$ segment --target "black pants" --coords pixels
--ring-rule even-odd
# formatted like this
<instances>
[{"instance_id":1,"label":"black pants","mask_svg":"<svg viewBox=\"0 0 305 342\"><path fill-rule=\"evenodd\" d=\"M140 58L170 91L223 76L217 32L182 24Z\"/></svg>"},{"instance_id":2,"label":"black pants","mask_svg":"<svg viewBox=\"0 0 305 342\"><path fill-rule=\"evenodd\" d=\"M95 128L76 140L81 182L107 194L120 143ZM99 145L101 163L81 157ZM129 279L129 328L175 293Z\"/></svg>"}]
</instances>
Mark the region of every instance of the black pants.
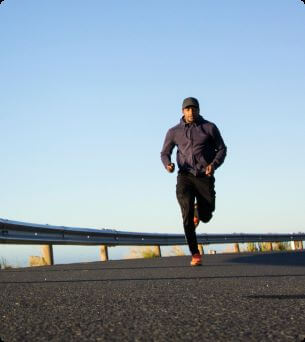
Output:
<instances>
[{"instance_id":1,"label":"black pants","mask_svg":"<svg viewBox=\"0 0 305 342\"><path fill-rule=\"evenodd\" d=\"M213 176L209 177L205 175L199 176L195 176L189 173L179 172L177 179L176 191L177 199L181 208L184 230L191 254L199 253L194 222L194 204L196 199L197 204L198 216L201 221L206 223L212 218L212 214L215 209L215 192L214 187L215 179Z\"/></svg>"}]
</instances>

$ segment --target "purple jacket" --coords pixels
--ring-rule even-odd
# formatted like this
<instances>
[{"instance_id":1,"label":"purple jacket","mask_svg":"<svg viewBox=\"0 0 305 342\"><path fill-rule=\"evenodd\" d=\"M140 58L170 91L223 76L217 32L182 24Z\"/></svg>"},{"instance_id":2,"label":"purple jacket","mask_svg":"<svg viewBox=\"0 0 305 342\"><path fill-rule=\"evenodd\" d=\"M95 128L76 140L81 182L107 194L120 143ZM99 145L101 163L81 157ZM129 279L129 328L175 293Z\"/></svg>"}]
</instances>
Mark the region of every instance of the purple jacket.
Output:
<instances>
[{"instance_id":1,"label":"purple jacket","mask_svg":"<svg viewBox=\"0 0 305 342\"><path fill-rule=\"evenodd\" d=\"M219 167L223 162L225 158L227 149L219 131L215 124L206 120L200 116L193 124L186 124L182 117L178 125L177 125L169 129L166 135L161 154L161 159L165 167L171 163L171 155L175 146L177 146L177 162L179 170L189 172L196 176L204 173L206 166L212 163L215 169Z\"/></svg>"}]
</instances>

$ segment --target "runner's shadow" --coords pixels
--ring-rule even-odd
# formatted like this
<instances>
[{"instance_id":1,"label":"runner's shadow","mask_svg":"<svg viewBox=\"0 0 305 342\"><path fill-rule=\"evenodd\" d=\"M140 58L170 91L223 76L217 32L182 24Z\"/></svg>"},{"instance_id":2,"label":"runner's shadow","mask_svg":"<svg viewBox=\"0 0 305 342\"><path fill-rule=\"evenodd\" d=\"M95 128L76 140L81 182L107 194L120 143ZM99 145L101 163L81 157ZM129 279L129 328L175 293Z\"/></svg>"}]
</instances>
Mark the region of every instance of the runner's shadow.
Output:
<instances>
[{"instance_id":1,"label":"runner's shadow","mask_svg":"<svg viewBox=\"0 0 305 342\"><path fill-rule=\"evenodd\" d=\"M305 251L291 251L279 252L275 251L271 252L258 252L251 255L248 254L244 256L241 254L227 261L229 262L236 263L242 263L262 265L273 265L282 266L286 265L295 266L305 266Z\"/></svg>"}]
</instances>

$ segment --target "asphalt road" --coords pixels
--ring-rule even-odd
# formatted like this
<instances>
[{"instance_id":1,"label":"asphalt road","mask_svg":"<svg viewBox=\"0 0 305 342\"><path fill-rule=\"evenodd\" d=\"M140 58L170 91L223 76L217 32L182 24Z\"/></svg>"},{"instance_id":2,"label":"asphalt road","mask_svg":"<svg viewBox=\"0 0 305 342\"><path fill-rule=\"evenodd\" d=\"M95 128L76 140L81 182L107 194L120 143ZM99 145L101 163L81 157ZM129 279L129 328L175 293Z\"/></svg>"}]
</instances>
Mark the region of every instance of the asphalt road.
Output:
<instances>
[{"instance_id":1,"label":"asphalt road","mask_svg":"<svg viewBox=\"0 0 305 342\"><path fill-rule=\"evenodd\" d=\"M171 257L152 259L141 259L62 265L47 267L28 268L0 271L0 340L5 341L199 341L305 341L305 252L210 255L204 256L204 266L194 268L189 266L190 257Z\"/></svg>"}]
</instances>

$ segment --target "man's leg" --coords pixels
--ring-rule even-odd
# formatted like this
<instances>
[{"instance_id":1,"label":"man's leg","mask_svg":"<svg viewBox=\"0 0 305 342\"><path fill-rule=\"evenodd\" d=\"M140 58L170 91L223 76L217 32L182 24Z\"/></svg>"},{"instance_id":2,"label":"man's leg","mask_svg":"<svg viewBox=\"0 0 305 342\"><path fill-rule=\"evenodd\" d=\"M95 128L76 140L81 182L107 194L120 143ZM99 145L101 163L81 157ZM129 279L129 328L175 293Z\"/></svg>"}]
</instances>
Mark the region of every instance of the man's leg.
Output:
<instances>
[{"instance_id":1,"label":"man's leg","mask_svg":"<svg viewBox=\"0 0 305 342\"><path fill-rule=\"evenodd\" d=\"M203 222L206 223L210 221L212 217L215 206L215 179L212 175L211 177L205 176L200 177L196 177L194 185L195 185L196 192L195 193L197 201L197 207L199 219Z\"/></svg>"},{"instance_id":2,"label":"man's leg","mask_svg":"<svg viewBox=\"0 0 305 342\"><path fill-rule=\"evenodd\" d=\"M199 217L197 205L197 203L195 203L194 206L194 220L193 218L195 227L196 229L197 227L198 226L200 222Z\"/></svg>"},{"instance_id":3,"label":"man's leg","mask_svg":"<svg viewBox=\"0 0 305 342\"><path fill-rule=\"evenodd\" d=\"M194 204L195 194L193 185L190 179L191 175L185 174L178 174L177 181L176 191L177 199L181 209L185 234L191 254L193 255L199 253L197 240L195 231L194 218Z\"/></svg>"}]
</instances>

